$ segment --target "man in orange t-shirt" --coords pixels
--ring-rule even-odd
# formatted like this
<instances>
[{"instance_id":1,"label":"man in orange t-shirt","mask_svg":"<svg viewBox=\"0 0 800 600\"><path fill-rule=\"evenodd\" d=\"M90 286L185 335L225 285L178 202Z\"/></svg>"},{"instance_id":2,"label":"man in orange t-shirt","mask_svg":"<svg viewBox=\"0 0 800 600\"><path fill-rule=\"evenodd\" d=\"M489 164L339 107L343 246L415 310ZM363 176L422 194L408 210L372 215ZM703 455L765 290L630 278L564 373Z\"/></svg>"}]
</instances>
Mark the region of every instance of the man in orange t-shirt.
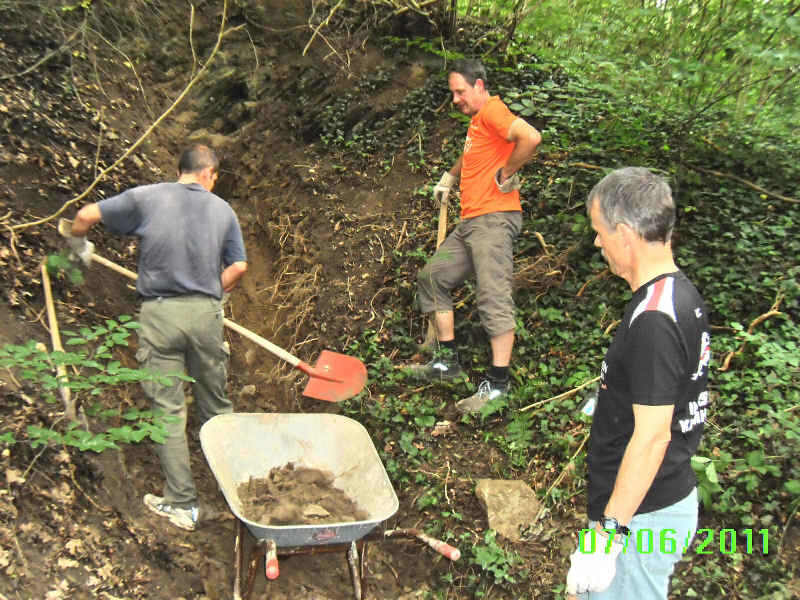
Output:
<instances>
[{"instance_id":1,"label":"man in orange t-shirt","mask_svg":"<svg viewBox=\"0 0 800 600\"><path fill-rule=\"evenodd\" d=\"M428 380L452 379L462 373L455 345L453 306L450 291L474 274L477 280L477 306L482 325L491 339L492 362L489 372L475 394L458 402L455 407L462 413L475 412L488 402L508 392L509 367L514 341L515 322L512 295L513 261L513 244L522 226L518 170L533 156L541 140L539 132L522 119L512 114L499 97L490 95L486 87L486 74L482 64L474 60L463 60L455 63L449 74L449 87L453 95L453 103L471 119L462 154L449 172L445 172L433 190L436 202L444 201L459 177L461 193L461 220L418 276L418 294L423 313L434 313L438 341L432 362L411 368L414 374Z\"/></svg>"}]
</instances>

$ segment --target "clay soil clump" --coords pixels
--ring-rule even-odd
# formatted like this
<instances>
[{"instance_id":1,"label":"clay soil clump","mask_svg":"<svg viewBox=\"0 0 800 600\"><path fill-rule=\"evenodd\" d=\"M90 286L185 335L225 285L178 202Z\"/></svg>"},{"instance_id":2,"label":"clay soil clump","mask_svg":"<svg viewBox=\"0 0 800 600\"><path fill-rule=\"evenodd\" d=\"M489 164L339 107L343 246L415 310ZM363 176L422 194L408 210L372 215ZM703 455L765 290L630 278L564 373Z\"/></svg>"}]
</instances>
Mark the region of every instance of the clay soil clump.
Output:
<instances>
[{"instance_id":1,"label":"clay soil clump","mask_svg":"<svg viewBox=\"0 0 800 600\"><path fill-rule=\"evenodd\" d=\"M274 467L265 478L252 478L240 484L237 491L242 502L242 511L245 518L260 524L281 526L292 525L327 524L361 521L368 518L367 512L363 510L341 490L333 486L334 477L332 473L312 468L298 467L291 462L282 467Z\"/></svg>"}]
</instances>

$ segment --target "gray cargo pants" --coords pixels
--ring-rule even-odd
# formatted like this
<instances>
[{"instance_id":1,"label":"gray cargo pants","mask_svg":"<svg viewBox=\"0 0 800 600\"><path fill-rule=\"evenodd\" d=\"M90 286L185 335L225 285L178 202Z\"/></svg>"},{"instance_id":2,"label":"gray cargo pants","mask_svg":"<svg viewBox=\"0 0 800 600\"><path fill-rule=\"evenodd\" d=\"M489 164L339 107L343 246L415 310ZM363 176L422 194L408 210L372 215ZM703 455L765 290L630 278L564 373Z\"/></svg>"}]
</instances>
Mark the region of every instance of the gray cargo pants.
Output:
<instances>
[{"instance_id":1,"label":"gray cargo pants","mask_svg":"<svg viewBox=\"0 0 800 600\"><path fill-rule=\"evenodd\" d=\"M421 311L425 313L454 310L450 292L474 273L477 281L476 302L481 322L488 335L492 337L515 330L514 307L512 296L513 266L513 244L521 229L522 223L521 211L490 213L461 221L446 239L418 275L418 294Z\"/></svg>"},{"instance_id":2,"label":"gray cargo pants","mask_svg":"<svg viewBox=\"0 0 800 600\"><path fill-rule=\"evenodd\" d=\"M139 348L136 356L142 367L160 374L188 372L196 381L192 385L194 399L203 423L215 415L232 412L232 404L225 393L229 352L223 337L223 317L221 301L204 295L190 295L176 297L152 299L143 302L140 313ZM155 410L159 409L167 415L176 417L175 421L165 424L167 435L164 443L155 445L166 481L164 493L165 501L182 508L196 504L197 494L191 472L190 459L186 434L187 410L184 394L184 382L173 377L170 385L162 385L156 382L144 382L143 387Z\"/></svg>"}]
</instances>

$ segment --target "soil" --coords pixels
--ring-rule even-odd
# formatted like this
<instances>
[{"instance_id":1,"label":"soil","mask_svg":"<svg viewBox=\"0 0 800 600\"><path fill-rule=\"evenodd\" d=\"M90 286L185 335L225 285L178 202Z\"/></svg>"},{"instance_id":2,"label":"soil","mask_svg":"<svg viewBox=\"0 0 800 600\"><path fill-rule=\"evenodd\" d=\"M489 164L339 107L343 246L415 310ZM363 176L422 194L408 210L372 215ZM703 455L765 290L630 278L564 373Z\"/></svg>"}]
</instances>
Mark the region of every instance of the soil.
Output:
<instances>
[{"instance_id":1,"label":"soil","mask_svg":"<svg viewBox=\"0 0 800 600\"><path fill-rule=\"evenodd\" d=\"M251 478L238 486L237 493L242 505L242 517L259 524L280 526L348 523L367 520L368 515L366 511L359 508L356 500L348 497L344 491L334 487L334 473L313 468L297 467L291 462L284 466L271 469L268 476L263 478Z\"/></svg>"},{"instance_id":2,"label":"soil","mask_svg":"<svg viewBox=\"0 0 800 600\"><path fill-rule=\"evenodd\" d=\"M222 172L215 192L230 202L240 219L248 253L249 271L225 308L229 318L309 361L325 347L340 351L366 327L380 328L380 309L392 302L391 248L401 248L413 228L423 232L414 243L433 243L432 206L420 213L412 192L430 179L399 158L388 172L362 169L305 142L318 132L320 116L313 111L386 60L368 41L346 49L347 68L319 37L305 56L309 16L298 2L270 0L255 14L233 14L230 26L247 24L250 34L231 34L208 76L146 138L137 150L95 182L180 94L194 69L192 51L203 57L211 51L219 23L218 3L201 3L193 19L193 47L187 39L188 8L182 4L132 3L125 15L100 7L107 37L92 36L88 28L68 52L58 52L61 42L82 25L77 12L46 12L11 7L0 42L0 106L0 216L3 226L0 265L3 283L0 342L19 344L31 339L50 345L39 266L44 257L64 249L55 227L57 214L71 218L80 206L135 185L172 179L179 150L192 140L209 141L223 157ZM95 455L67 447L18 444L4 448L0 461L7 478L0 494L0 598L216 599L231 598L236 521L203 457L198 438L199 425L190 406L190 449L203 520L195 533L178 529L143 507L143 494L160 492L163 481L158 461L149 444L131 444ZM302 397L303 376L247 340L228 332L231 353L229 392L240 412L338 412L338 406ZM416 598L449 570L447 561L412 540L370 545L365 592L371 598ZM78 287L59 276L53 282L56 315L62 331L137 312L138 300L129 280L94 263ZM352 598L353 589L343 552L283 558L280 579L269 583L259 574L254 597L330 600ZM24 439L27 425L53 426L63 417L58 404L42 404L28 383L8 371L0 374L2 428ZM98 226L90 234L99 254L136 271L134 240L114 237ZM403 64L379 99L382 108L425 82L426 67ZM418 527L419 513L410 508L419 492L411 488L397 491L402 505L389 527ZM146 400L136 385L101 400L108 406L147 409ZM157 42L112 37L133 29L160 34ZM134 366L135 341L119 355L124 365ZM453 482L452 493L469 494L470 479ZM296 93L303 82L308 96L299 105Z\"/></svg>"}]
</instances>

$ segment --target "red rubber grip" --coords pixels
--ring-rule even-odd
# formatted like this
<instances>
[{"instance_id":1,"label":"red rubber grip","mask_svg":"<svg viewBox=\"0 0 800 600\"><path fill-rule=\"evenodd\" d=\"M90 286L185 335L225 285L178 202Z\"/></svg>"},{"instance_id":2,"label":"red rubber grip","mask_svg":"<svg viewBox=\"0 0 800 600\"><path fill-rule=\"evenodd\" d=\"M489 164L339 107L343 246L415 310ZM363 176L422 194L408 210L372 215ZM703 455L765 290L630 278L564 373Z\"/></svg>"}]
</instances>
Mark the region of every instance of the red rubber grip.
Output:
<instances>
[{"instance_id":1,"label":"red rubber grip","mask_svg":"<svg viewBox=\"0 0 800 600\"><path fill-rule=\"evenodd\" d=\"M265 563L265 572L267 579L272 580L279 578L279 565L277 555L277 548L275 542L272 540L267 540L267 549Z\"/></svg>"}]
</instances>

